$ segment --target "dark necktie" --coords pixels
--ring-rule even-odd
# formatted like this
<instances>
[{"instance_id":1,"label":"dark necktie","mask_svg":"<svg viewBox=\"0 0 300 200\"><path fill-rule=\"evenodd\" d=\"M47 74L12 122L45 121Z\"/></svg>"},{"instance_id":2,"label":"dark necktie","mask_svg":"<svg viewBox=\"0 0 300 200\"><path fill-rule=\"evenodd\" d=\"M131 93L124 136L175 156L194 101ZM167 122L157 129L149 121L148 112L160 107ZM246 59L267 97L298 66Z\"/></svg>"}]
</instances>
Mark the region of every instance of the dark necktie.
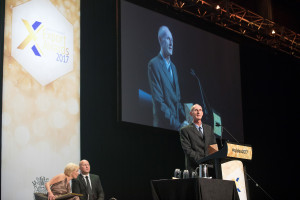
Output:
<instances>
[{"instance_id":1,"label":"dark necktie","mask_svg":"<svg viewBox=\"0 0 300 200\"><path fill-rule=\"evenodd\" d=\"M87 189L88 197L89 195L89 200L92 200L92 192L90 184L89 177L88 176L84 177L86 178Z\"/></svg>"},{"instance_id":2,"label":"dark necktie","mask_svg":"<svg viewBox=\"0 0 300 200\"><path fill-rule=\"evenodd\" d=\"M199 127L199 130L200 134L202 137L203 139L203 132L202 127Z\"/></svg>"}]
</instances>

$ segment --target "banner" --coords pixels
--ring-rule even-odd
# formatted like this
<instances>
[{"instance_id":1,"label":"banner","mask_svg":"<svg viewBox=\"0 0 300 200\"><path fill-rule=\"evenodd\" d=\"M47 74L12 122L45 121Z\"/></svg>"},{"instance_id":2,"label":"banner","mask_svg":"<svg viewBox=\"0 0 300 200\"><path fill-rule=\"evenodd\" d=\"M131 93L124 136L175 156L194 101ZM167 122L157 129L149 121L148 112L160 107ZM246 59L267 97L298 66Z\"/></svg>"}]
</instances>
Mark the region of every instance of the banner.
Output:
<instances>
[{"instance_id":1,"label":"banner","mask_svg":"<svg viewBox=\"0 0 300 200\"><path fill-rule=\"evenodd\" d=\"M2 128L1 195L1 199L10 200L23 199L27 200L34 199L34 192L46 192L44 184L54 176L64 171L64 166L70 162L79 163L80 157L80 1L66 0L6 0L5 9L5 20L3 70Z\"/></svg>"},{"instance_id":2,"label":"banner","mask_svg":"<svg viewBox=\"0 0 300 200\"><path fill-rule=\"evenodd\" d=\"M233 160L221 164L223 180L231 180L235 182L238 193L240 200L247 200L247 194L245 182L245 178L243 164L241 161L237 160Z\"/></svg>"}]
</instances>

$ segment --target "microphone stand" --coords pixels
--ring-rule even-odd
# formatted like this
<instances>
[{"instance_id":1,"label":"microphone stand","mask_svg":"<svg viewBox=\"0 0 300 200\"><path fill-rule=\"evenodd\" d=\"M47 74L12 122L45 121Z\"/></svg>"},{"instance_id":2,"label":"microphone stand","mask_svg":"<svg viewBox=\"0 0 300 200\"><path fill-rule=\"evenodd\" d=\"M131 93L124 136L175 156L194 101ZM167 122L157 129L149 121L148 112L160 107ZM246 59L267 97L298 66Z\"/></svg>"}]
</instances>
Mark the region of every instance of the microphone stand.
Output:
<instances>
[{"instance_id":1,"label":"microphone stand","mask_svg":"<svg viewBox=\"0 0 300 200\"><path fill-rule=\"evenodd\" d=\"M241 143L227 130L223 125L216 123L216 126L221 126L222 130L223 133L223 128L235 141L239 144ZM221 133L221 135L222 135L222 134Z\"/></svg>"},{"instance_id":2,"label":"microphone stand","mask_svg":"<svg viewBox=\"0 0 300 200\"><path fill-rule=\"evenodd\" d=\"M269 199L274 200L269 193L264 190L247 172L244 171L247 176L249 179L250 180L252 180L255 184L255 186L261 189L268 198L269 196ZM216 123L216 126L221 126L222 130L223 133L223 128L239 145L240 143L223 125L222 125L218 123Z\"/></svg>"},{"instance_id":3,"label":"microphone stand","mask_svg":"<svg viewBox=\"0 0 300 200\"><path fill-rule=\"evenodd\" d=\"M205 102L206 97L203 90L200 80L193 69L190 69L190 71L191 75L195 77L197 79L200 90L200 93L201 97L203 100L202 104L205 115L206 115L207 117L209 112L208 107Z\"/></svg>"},{"instance_id":4,"label":"microphone stand","mask_svg":"<svg viewBox=\"0 0 300 200\"><path fill-rule=\"evenodd\" d=\"M223 147L222 137L223 127L221 127L221 131L220 140L220 146Z\"/></svg>"},{"instance_id":5,"label":"microphone stand","mask_svg":"<svg viewBox=\"0 0 300 200\"><path fill-rule=\"evenodd\" d=\"M252 180L255 184L255 186L261 189L268 198L269 196L269 199L274 200L269 193L264 190L250 175L246 172L245 172L248 178L251 178L248 180Z\"/></svg>"}]
</instances>

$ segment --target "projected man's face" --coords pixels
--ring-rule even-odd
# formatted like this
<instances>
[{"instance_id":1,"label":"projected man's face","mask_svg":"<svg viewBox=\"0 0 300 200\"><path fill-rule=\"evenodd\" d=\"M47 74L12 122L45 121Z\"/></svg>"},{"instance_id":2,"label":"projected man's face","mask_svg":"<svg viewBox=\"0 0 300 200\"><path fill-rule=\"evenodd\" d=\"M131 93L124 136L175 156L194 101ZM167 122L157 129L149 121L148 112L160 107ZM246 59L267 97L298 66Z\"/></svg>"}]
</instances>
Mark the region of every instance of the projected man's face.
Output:
<instances>
[{"instance_id":1,"label":"projected man's face","mask_svg":"<svg viewBox=\"0 0 300 200\"><path fill-rule=\"evenodd\" d=\"M170 33L169 29L165 28L164 31L164 32L161 38L160 37L160 42L162 53L165 58L167 58L171 56L173 51L173 38L171 32Z\"/></svg>"},{"instance_id":2,"label":"projected man's face","mask_svg":"<svg viewBox=\"0 0 300 200\"><path fill-rule=\"evenodd\" d=\"M202 119L203 115L203 111L201 106L197 104L195 106L194 104L192 111L191 110L190 114L193 118L194 121L198 121Z\"/></svg>"}]
</instances>

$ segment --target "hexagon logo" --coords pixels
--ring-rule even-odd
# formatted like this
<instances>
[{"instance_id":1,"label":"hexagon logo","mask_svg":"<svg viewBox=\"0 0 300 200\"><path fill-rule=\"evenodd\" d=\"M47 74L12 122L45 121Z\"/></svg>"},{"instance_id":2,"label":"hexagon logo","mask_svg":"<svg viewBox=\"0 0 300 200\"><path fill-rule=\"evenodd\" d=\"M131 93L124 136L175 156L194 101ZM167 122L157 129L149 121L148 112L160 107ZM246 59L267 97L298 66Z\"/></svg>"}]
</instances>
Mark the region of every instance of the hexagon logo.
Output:
<instances>
[{"instance_id":1,"label":"hexagon logo","mask_svg":"<svg viewBox=\"0 0 300 200\"><path fill-rule=\"evenodd\" d=\"M11 54L33 78L37 80L43 86L48 84L60 77L73 70L73 26L52 4L49 0L32 0L32 1L22 4L13 8L12 21L12 47Z\"/></svg>"}]
</instances>

